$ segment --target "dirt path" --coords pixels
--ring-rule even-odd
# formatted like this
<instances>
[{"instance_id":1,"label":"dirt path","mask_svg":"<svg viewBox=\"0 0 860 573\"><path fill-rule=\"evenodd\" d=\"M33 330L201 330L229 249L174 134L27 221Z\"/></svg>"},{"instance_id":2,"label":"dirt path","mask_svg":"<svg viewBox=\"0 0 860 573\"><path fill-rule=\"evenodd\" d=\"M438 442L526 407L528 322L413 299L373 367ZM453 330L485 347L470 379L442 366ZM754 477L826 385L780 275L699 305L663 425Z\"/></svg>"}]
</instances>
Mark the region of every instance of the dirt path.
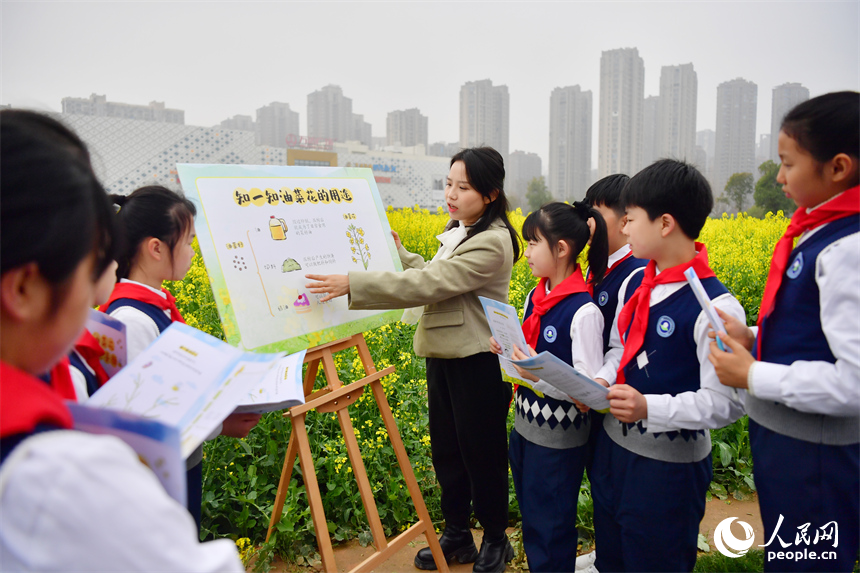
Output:
<instances>
[{"instance_id":1,"label":"dirt path","mask_svg":"<svg viewBox=\"0 0 860 573\"><path fill-rule=\"evenodd\" d=\"M735 500L725 501L715 499L707 503L705 515L700 526L700 533L707 536L710 546L714 552L713 533L717 525L723 520L729 517L735 517L750 524L755 532L756 545L766 543L757 500L740 502ZM423 537L413 542L374 571L381 573L411 573L419 571L413 566L414 555L418 550L427 546ZM374 550L373 546L363 547L354 540L334 547L335 558L340 572L345 572L370 556ZM322 568L301 567L284 563L276 558L272 568L272 573L291 573L321 571ZM449 565L451 572L472 572L472 564L460 564L455 561ZM732 531L736 537L743 538L743 530L733 522ZM483 530L473 530L476 544L480 547ZM508 566L508 572L516 571Z\"/></svg>"}]
</instances>

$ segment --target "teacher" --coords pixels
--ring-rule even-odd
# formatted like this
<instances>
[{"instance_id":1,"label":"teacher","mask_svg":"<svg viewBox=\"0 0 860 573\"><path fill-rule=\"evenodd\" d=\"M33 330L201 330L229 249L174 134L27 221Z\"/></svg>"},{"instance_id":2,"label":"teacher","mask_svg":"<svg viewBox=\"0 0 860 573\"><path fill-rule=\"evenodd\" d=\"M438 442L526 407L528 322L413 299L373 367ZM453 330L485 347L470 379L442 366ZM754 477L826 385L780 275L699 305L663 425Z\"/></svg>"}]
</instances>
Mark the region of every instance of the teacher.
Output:
<instances>
[{"instance_id":1,"label":"teacher","mask_svg":"<svg viewBox=\"0 0 860 573\"><path fill-rule=\"evenodd\" d=\"M425 305L414 338L415 354L426 358L432 460L441 489L441 507L446 526L439 542L448 561L457 558L460 563L475 562L475 572L502 572L514 554L505 532L508 520L508 475L506 417L512 393L511 387L502 380L498 357L489 351L490 331L478 295L507 303L513 263L520 257L519 237L506 216L509 206L504 191L504 164L500 153L489 147L464 149L452 157L445 189L445 199L450 218L445 231L437 237L442 244L430 262L404 249L396 232L392 232L404 272L351 272L347 275L305 275L316 282L307 285L311 293L326 293L321 302L349 294L349 309L394 309ZM469 526L471 509L485 530L480 552L476 548ZM415 557L415 567L427 570L437 569L429 548L424 548Z\"/></svg>"}]
</instances>

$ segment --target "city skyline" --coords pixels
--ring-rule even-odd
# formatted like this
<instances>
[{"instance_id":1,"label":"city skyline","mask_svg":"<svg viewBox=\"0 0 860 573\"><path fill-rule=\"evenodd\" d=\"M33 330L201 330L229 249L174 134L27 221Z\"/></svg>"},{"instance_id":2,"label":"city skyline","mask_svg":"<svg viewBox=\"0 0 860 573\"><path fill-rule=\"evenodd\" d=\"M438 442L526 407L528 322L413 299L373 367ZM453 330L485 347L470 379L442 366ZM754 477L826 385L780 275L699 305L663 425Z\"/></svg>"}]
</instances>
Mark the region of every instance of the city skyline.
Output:
<instances>
[{"instance_id":1,"label":"city skyline","mask_svg":"<svg viewBox=\"0 0 860 573\"><path fill-rule=\"evenodd\" d=\"M144 105L153 100L184 111L188 125L216 125L233 115L253 116L256 109L273 101L288 103L301 117L301 132L307 133L306 95L328 84L337 84L349 95L376 136L384 135L386 116L390 111L417 108L429 119L429 143L458 141L458 90L464 83L484 79L508 87L510 102L510 148L539 154L546 170L549 157L549 96L554 88L577 84L599 101L599 64L602 51L636 46L645 66L644 96L658 95L661 67L692 63L698 76L697 130L716 128L716 86L739 76L759 85L756 136L770 133L771 89L786 83L801 83L811 95L860 86L857 43L858 4L843 2L744 2L742 17L716 3L623 3L500 4L462 4L455 15L426 3L363 4L271 4L248 6L217 4L129 4L3 3L3 67L0 103L59 112L62 97L105 93L110 100ZM234 29L254 29L254 43L211 42ZM175 38L170 43L146 42L148 28ZM516 24L517 37L500 43L498 31ZM318 21L324 32L284 21ZM802 46L785 39L802 35L817 39ZM592 165L596 166L598 133L592 135ZM461 38L458 42L437 42L441 32ZM423 34L414 29L415 21L436 32ZM357 30L386 32L356 35ZM302 58L290 46L304 50ZM231 63L238 77L230 78Z\"/></svg>"}]
</instances>

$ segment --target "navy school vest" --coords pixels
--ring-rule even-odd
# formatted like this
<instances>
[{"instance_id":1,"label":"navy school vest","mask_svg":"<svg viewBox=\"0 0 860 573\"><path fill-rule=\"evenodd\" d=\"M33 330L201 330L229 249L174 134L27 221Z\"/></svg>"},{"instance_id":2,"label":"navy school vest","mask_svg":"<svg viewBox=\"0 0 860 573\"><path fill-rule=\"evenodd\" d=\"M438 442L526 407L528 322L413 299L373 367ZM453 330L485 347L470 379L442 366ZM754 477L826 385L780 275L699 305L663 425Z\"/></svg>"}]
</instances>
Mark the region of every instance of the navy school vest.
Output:
<instances>
[{"instance_id":1,"label":"navy school vest","mask_svg":"<svg viewBox=\"0 0 860 573\"><path fill-rule=\"evenodd\" d=\"M171 318L165 314L165 311L151 304L134 299L126 298L114 300L106 309L106 313L109 314L119 308L128 306L139 310L151 318L155 323L160 333L163 333L166 328L172 324Z\"/></svg>"},{"instance_id":2,"label":"navy school vest","mask_svg":"<svg viewBox=\"0 0 860 573\"><path fill-rule=\"evenodd\" d=\"M528 441L547 447L557 449L566 449L586 444L589 431L589 416L578 411L572 403L547 396L541 397L525 386L520 386L517 391L515 425L517 432ZM539 352L548 351L567 363L572 364L570 327L575 314L582 306L593 303L587 292L571 294L551 308L541 319L541 326L535 350ZM524 321L531 315L533 308L530 293L524 315Z\"/></svg>"},{"instance_id":3,"label":"navy school vest","mask_svg":"<svg viewBox=\"0 0 860 573\"><path fill-rule=\"evenodd\" d=\"M611 331L614 325L615 315L617 308L619 291L625 279L636 270L644 268L649 261L631 256L622 261L607 275L594 292L594 301L598 306L604 318L603 345L604 355L609 349L609 343Z\"/></svg>"},{"instance_id":4,"label":"navy school vest","mask_svg":"<svg viewBox=\"0 0 860 573\"><path fill-rule=\"evenodd\" d=\"M77 352L72 351L69 355L70 366L81 372L84 377L86 384L87 395L92 396L94 392L99 389L98 381L95 374L90 369L84 360L83 361Z\"/></svg>"}]
</instances>

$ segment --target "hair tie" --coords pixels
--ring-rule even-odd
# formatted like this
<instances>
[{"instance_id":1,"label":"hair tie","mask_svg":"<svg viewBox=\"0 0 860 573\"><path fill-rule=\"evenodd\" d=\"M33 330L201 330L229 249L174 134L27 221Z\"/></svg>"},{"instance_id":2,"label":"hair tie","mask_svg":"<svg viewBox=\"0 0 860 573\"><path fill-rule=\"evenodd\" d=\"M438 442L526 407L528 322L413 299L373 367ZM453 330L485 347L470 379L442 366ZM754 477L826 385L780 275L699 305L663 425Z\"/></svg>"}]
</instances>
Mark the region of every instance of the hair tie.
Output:
<instances>
[{"instance_id":1,"label":"hair tie","mask_svg":"<svg viewBox=\"0 0 860 573\"><path fill-rule=\"evenodd\" d=\"M591 216L591 208L586 202L580 201L574 201L573 206L575 211L583 220L587 221Z\"/></svg>"}]
</instances>

